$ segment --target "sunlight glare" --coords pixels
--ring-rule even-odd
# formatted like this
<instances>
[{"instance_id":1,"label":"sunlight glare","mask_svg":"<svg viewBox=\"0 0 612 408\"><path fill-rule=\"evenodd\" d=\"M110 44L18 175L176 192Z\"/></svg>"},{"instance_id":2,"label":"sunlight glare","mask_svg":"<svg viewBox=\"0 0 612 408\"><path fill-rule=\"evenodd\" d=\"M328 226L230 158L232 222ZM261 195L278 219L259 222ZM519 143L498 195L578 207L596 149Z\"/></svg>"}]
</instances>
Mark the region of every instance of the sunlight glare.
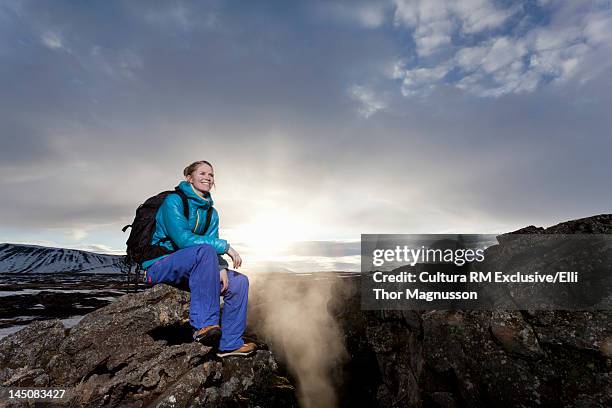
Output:
<instances>
[{"instance_id":1,"label":"sunlight glare","mask_svg":"<svg viewBox=\"0 0 612 408\"><path fill-rule=\"evenodd\" d=\"M257 215L253 221L242 225L234 229L231 234L237 242L247 247L249 252L264 257L280 253L288 249L292 242L306 240L310 238L314 226L309 224L302 218L293 215L286 211L277 211Z\"/></svg>"}]
</instances>

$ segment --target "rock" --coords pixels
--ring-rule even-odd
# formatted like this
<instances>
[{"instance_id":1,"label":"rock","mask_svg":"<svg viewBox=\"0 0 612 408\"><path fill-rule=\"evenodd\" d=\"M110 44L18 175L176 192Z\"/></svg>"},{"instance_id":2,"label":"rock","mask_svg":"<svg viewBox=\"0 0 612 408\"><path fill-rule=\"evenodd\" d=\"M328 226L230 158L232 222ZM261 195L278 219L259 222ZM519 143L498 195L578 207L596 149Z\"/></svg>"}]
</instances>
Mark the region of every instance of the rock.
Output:
<instances>
[{"instance_id":1,"label":"rock","mask_svg":"<svg viewBox=\"0 0 612 408\"><path fill-rule=\"evenodd\" d=\"M63 325L59 320L44 321L34 322L18 332L18 335L14 335L8 336L0 340L0 365L3 369L0 373L0 381L6 382L7 378L3 378L7 371L14 368L37 367L44 367L58 352L61 343L67 335L67 331Z\"/></svg>"},{"instance_id":2,"label":"rock","mask_svg":"<svg viewBox=\"0 0 612 408\"><path fill-rule=\"evenodd\" d=\"M399 406L451 407L462 406L473 407L512 406L605 407L612 406L612 314L611 310L575 311L544 310L496 311L360 311L359 296L338 303L345 309L334 310L347 334L347 347L351 356L363 356L358 364L353 364L342 395L352 395L352 401L362 401L363 405L384 407ZM564 223L545 229L532 226L515 232L522 234L558 234L587 233L612 234L612 215L601 215ZM496 257L496 264L516 260L516 253L529 248L501 235L500 244L487 250L485 258ZM606 266L610 270L609 254L603 254ZM349 338L353 336L365 337L366 341ZM356 279L352 283L357 289L360 282ZM357 381L356 378L369 378L369 381ZM609 271L602 279L610 279ZM343 293L353 293L345 288Z\"/></svg>"},{"instance_id":3,"label":"rock","mask_svg":"<svg viewBox=\"0 0 612 408\"><path fill-rule=\"evenodd\" d=\"M136 407L147 406L172 407L221 406L254 407L258 405L273 406L296 406L295 388L287 379L278 374L278 363L270 351L258 351L254 357L245 358L233 357L220 360L212 352L211 348L192 342L188 319L189 293L166 285L158 285L143 292L124 296L108 306L90 313L69 331L58 321L37 322L0 341L0 379L5 386L36 387L69 387L71 406L101 407L130 406Z\"/></svg>"},{"instance_id":4,"label":"rock","mask_svg":"<svg viewBox=\"0 0 612 408\"><path fill-rule=\"evenodd\" d=\"M483 294L498 309L576 310L612 310L612 275L609 270L612 263L612 238L601 233L606 225L604 216L597 216L592 226L586 219L578 220L576 226L576 234L570 234L572 223L564 223L533 234L506 234L498 237L499 244L487 248L484 262L479 264L480 270L489 271L501 270L509 274L518 272L527 273L537 273L557 271L579 271L579 284L567 282L550 285L527 285L519 283L508 283L504 288L487 286ZM596 235L584 233L586 231L596 231Z\"/></svg>"},{"instance_id":5,"label":"rock","mask_svg":"<svg viewBox=\"0 0 612 408\"><path fill-rule=\"evenodd\" d=\"M518 311L494 311L491 316L490 323L490 331L495 340L503 347L506 352L525 357L536 359L542 356L543 352L540 347L532 327L523 319L522 314Z\"/></svg>"},{"instance_id":6,"label":"rock","mask_svg":"<svg viewBox=\"0 0 612 408\"><path fill-rule=\"evenodd\" d=\"M362 311L358 278L332 278L334 296L328 304L329 314L340 324L342 339L350 357L349 362L339 361L332 371L337 374L339 406L396 407L475 407L508 406L603 407L612 406L612 313L609 309L582 311L537 310L506 311L502 310ZM261 349L250 358L217 359L208 348L192 342L188 319L189 293L162 284L140 293L124 296L108 306L91 313L69 331L58 321L37 322L0 341L0 380L4 386L66 386L73 390L70 406L193 407L297 407L296 388L272 350ZM522 234L612 233L612 215L601 215L564 223L545 229L532 226L515 232ZM502 235L499 245L487 249L486 257L496 257L497 263L518 262L515 256L530 247ZM595 305L607 305L605 296L595 293ZM313 285L306 278L298 283L293 276L288 284ZM328 283L317 279L317 284L328 287ZM249 309L258 308L255 300Z\"/></svg>"}]
</instances>

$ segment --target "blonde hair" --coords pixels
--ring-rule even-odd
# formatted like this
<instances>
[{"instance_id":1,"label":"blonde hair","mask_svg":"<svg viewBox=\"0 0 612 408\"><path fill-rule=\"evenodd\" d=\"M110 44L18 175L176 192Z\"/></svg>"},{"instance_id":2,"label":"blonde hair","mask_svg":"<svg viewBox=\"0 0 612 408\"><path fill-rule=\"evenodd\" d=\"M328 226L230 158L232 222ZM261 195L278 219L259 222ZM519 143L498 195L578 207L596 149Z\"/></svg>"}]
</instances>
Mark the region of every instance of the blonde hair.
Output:
<instances>
[{"instance_id":1,"label":"blonde hair","mask_svg":"<svg viewBox=\"0 0 612 408\"><path fill-rule=\"evenodd\" d=\"M186 177L196 170L200 165L205 164L213 168L213 167L208 161L204 160L199 160L201 161L196 161L187 166L183 171L184 176Z\"/></svg>"}]
</instances>

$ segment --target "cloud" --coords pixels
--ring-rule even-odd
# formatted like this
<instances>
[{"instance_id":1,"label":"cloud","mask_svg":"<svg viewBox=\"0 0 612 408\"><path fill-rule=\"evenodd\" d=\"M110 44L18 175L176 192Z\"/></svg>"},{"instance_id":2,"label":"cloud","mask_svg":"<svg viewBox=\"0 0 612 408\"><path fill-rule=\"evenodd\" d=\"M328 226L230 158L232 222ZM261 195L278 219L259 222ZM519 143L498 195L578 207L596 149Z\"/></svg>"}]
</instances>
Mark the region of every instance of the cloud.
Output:
<instances>
[{"instance_id":1,"label":"cloud","mask_svg":"<svg viewBox=\"0 0 612 408\"><path fill-rule=\"evenodd\" d=\"M142 58L132 50L128 49L106 49L96 45L91 48L90 52L81 59L83 67L91 71L100 71L111 78L118 79L135 79L139 71L143 69L144 64Z\"/></svg>"},{"instance_id":2,"label":"cloud","mask_svg":"<svg viewBox=\"0 0 612 408\"><path fill-rule=\"evenodd\" d=\"M0 243L5 243L29 245L34 245L48 247L56 247L55 242L47 240L38 240L34 239L26 240L16 240L11 238L7 239L3 238L0 238Z\"/></svg>"},{"instance_id":3,"label":"cloud","mask_svg":"<svg viewBox=\"0 0 612 408\"><path fill-rule=\"evenodd\" d=\"M367 87L358 85L354 85L349 88L349 93L352 99L358 102L359 106L358 110L359 114L365 118L367 118L386 108L386 104L379 96L375 94L373 90Z\"/></svg>"},{"instance_id":4,"label":"cloud","mask_svg":"<svg viewBox=\"0 0 612 408\"><path fill-rule=\"evenodd\" d=\"M41 36L41 40L42 44L51 49L59 49L64 48L64 46L61 38L55 33L51 32L47 32Z\"/></svg>"},{"instance_id":5,"label":"cloud","mask_svg":"<svg viewBox=\"0 0 612 408\"><path fill-rule=\"evenodd\" d=\"M427 56L450 43L453 26L451 19L451 14L450 3L443 0L419 1L415 1L398 0L394 2L396 6L394 20L396 25L400 26L404 26L412 31L412 35L416 45L416 50L419 55Z\"/></svg>"},{"instance_id":6,"label":"cloud","mask_svg":"<svg viewBox=\"0 0 612 408\"><path fill-rule=\"evenodd\" d=\"M336 22L346 22L359 25L361 27L369 29L375 29L380 27L385 23L390 6L388 2L379 0L361 1L355 1L350 2L336 1L327 1L316 3L314 7L316 15L323 20L330 20Z\"/></svg>"},{"instance_id":7,"label":"cloud","mask_svg":"<svg viewBox=\"0 0 612 408\"><path fill-rule=\"evenodd\" d=\"M382 5L378 4L366 4L361 7L356 8L358 19L365 27L370 28L375 28L379 27L384 23L385 19L385 9Z\"/></svg>"},{"instance_id":8,"label":"cloud","mask_svg":"<svg viewBox=\"0 0 612 408\"><path fill-rule=\"evenodd\" d=\"M396 74L396 77L402 77L402 86L401 90L403 95L406 96L421 94L431 91L450 71L451 67L447 63L429 68L416 68L404 71L403 73Z\"/></svg>"},{"instance_id":9,"label":"cloud","mask_svg":"<svg viewBox=\"0 0 612 408\"><path fill-rule=\"evenodd\" d=\"M441 0L418 2L396 0L395 21L397 27L410 29L415 44L414 55L410 58L403 58L397 62L393 77L402 80L401 90L404 95L426 95L440 85L455 87L480 97L498 97L509 94L529 93L548 83L564 83L574 79L584 82L600 71L601 62L608 67L612 61L609 55L612 48L612 12L609 6L604 5L588 7L577 7L573 4L565 3L555 8L547 4L542 5L550 15L550 21L535 18L530 10L520 4L507 8L500 8L491 0L477 0L457 2ZM600 64L590 64L594 59Z\"/></svg>"},{"instance_id":10,"label":"cloud","mask_svg":"<svg viewBox=\"0 0 612 408\"><path fill-rule=\"evenodd\" d=\"M495 29L503 25L510 18L521 10L521 5L519 4L503 9L496 7L495 3L489 0L464 0L460 1L452 1L451 6L456 15L459 19L461 24L460 29L463 34L475 34L487 30Z\"/></svg>"},{"instance_id":11,"label":"cloud","mask_svg":"<svg viewBox=\"0 0 612 408\"><path fill-rule=\"evenodd\" d=\"M395 7L394 20L396 25L407 28L412 31L412 35L416 45L416 51L419 56L427 56L443 50L450 45L454 34L466 35L479 33L485 30L491 30L499 27L518 11L518 6L504 9L497 8L490 0L469 0L465 1L443 0L394 0Z\"/></svg>"},{"instance_id":12,"label":"cloud","mask_svg":"<svg viewBox=\"0 0 612 408\"><path fill-rule=\"evenodd\" d=\"M76 241L80 241L84 239L88 234L86 230L78 228L74 228L74 229L69 230L65 233L73 240Z\"/></svg>"},{"instance_id":13,"label":"cloud","mask_svg":"<svg viewBox=\"0 0 612 408\"><path fill-rule=\"evenodd\" d=\"M612 14L608 9L608 13L598 12L589 12L584 18L584 35L588 43L594 46L609 45L612 40L612 36L610 34L612 27Z\"/></svg>"},{"instance_id":14,"label":"cloud","mask_svg":"<svg viewBox=\"0 0 612 408\"><path fill-rule=\"evenodd\" d=\"M71 248L79 250L103 254L114 255L125 255L125 250L120 250L114 249L106 245L102 244L97 244L93 244L83 245L71 246Z\"/></svg>"},{"instance_id":15,"label":"cloud","mask_svg":"<svg viewBox=\"0 0 612 408\"><path fill-rule=\"evenodd\" d=\"M111 16L97 3L76 9L68 2L21 2L17 12L4 12L0 26L0 124L0 174L2 234L7 240L44 239L63 245L73 244L65 230L84 230L90 234L77 244L124 248L126 236L119 229L132 221L136 207L146 198L176 185L186 164L205 157L215 165L217 187L213 194L221 219L221 236L239 244L246 239L237 231L263 214L286 214L282 227L299 240L357 240L361 233L436 232L498 232L604 212L612 197L606 178L611 171L608 108L611 104L609 12L604 7L575 2L551 2L533 14L530 7L501 7L509 2L470 3L479 20L471 20L451 2L407 3L404 17L382 2L380 12L357 12L349 18L315 14L311 1L286 7L225 4L181 2L192 22L212 12L217 20L213 29L181 23L180 13L166 21L149 17L150 2L121 2ZM354 249L298 248L299 259L280 259L275 245L244 257L249 266L256 255L291 269L341 269L354 267ZM420 40L422 55L412 37L422 23L424 32L438 23L444 39ZM40 36L53 32L71 52L44 47ZM288 238L265 223L251 235L256 240L260 231L281 244ZM339 2L349 14L354 2Z\"/></svg>"},{"instance_id":16,"label":"cloud","mask_svg":"<svg viewBox=\"0 0 612 408\"><path fill-rule=\"evenodd\" d=\"M140 17L148 23L156 27L171 31L177 29L184 32L190 32L202 29L214 29L219 25L218 16L215 10L217 1L208 1L204 7L196 7L192 2L165 2L157 4L152 4L148 2L129 2L134 4L128 5L136 17Z\"/></svg>"}]
</instances>

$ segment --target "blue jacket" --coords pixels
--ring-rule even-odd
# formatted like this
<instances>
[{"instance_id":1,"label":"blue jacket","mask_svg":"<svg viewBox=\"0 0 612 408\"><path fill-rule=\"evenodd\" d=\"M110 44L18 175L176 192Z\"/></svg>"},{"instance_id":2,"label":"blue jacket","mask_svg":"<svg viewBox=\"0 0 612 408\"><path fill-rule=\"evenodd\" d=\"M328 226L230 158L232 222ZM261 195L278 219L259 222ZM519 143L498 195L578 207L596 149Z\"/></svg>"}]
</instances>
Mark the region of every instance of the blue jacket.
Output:
<instances>
[{"instance_id":1,"label":"blue jacket","mask_svg":"<svg viewBox=\"0 0 612 408\"><path fill-rule=\"evenodd\" d=\"M189 182L183 181L178 185L188 198L189 210L189 220L184 216L182 199L176 194L168 195L158 210L156 216L156 228L152 240L152 245L162 245L170 250L174 249L169 241L162 242L168 237L180 249L197 245L206 244L210 245L220 254L225 254L230 246L227 241L219 238L219 216L214 207L208 231L204 232L207 210L213 203L212 197L204 198L199 195ZM143 262L142 268L146 269L154 263L168 255L163 256Z\"/></svg>"}]
</instances>

